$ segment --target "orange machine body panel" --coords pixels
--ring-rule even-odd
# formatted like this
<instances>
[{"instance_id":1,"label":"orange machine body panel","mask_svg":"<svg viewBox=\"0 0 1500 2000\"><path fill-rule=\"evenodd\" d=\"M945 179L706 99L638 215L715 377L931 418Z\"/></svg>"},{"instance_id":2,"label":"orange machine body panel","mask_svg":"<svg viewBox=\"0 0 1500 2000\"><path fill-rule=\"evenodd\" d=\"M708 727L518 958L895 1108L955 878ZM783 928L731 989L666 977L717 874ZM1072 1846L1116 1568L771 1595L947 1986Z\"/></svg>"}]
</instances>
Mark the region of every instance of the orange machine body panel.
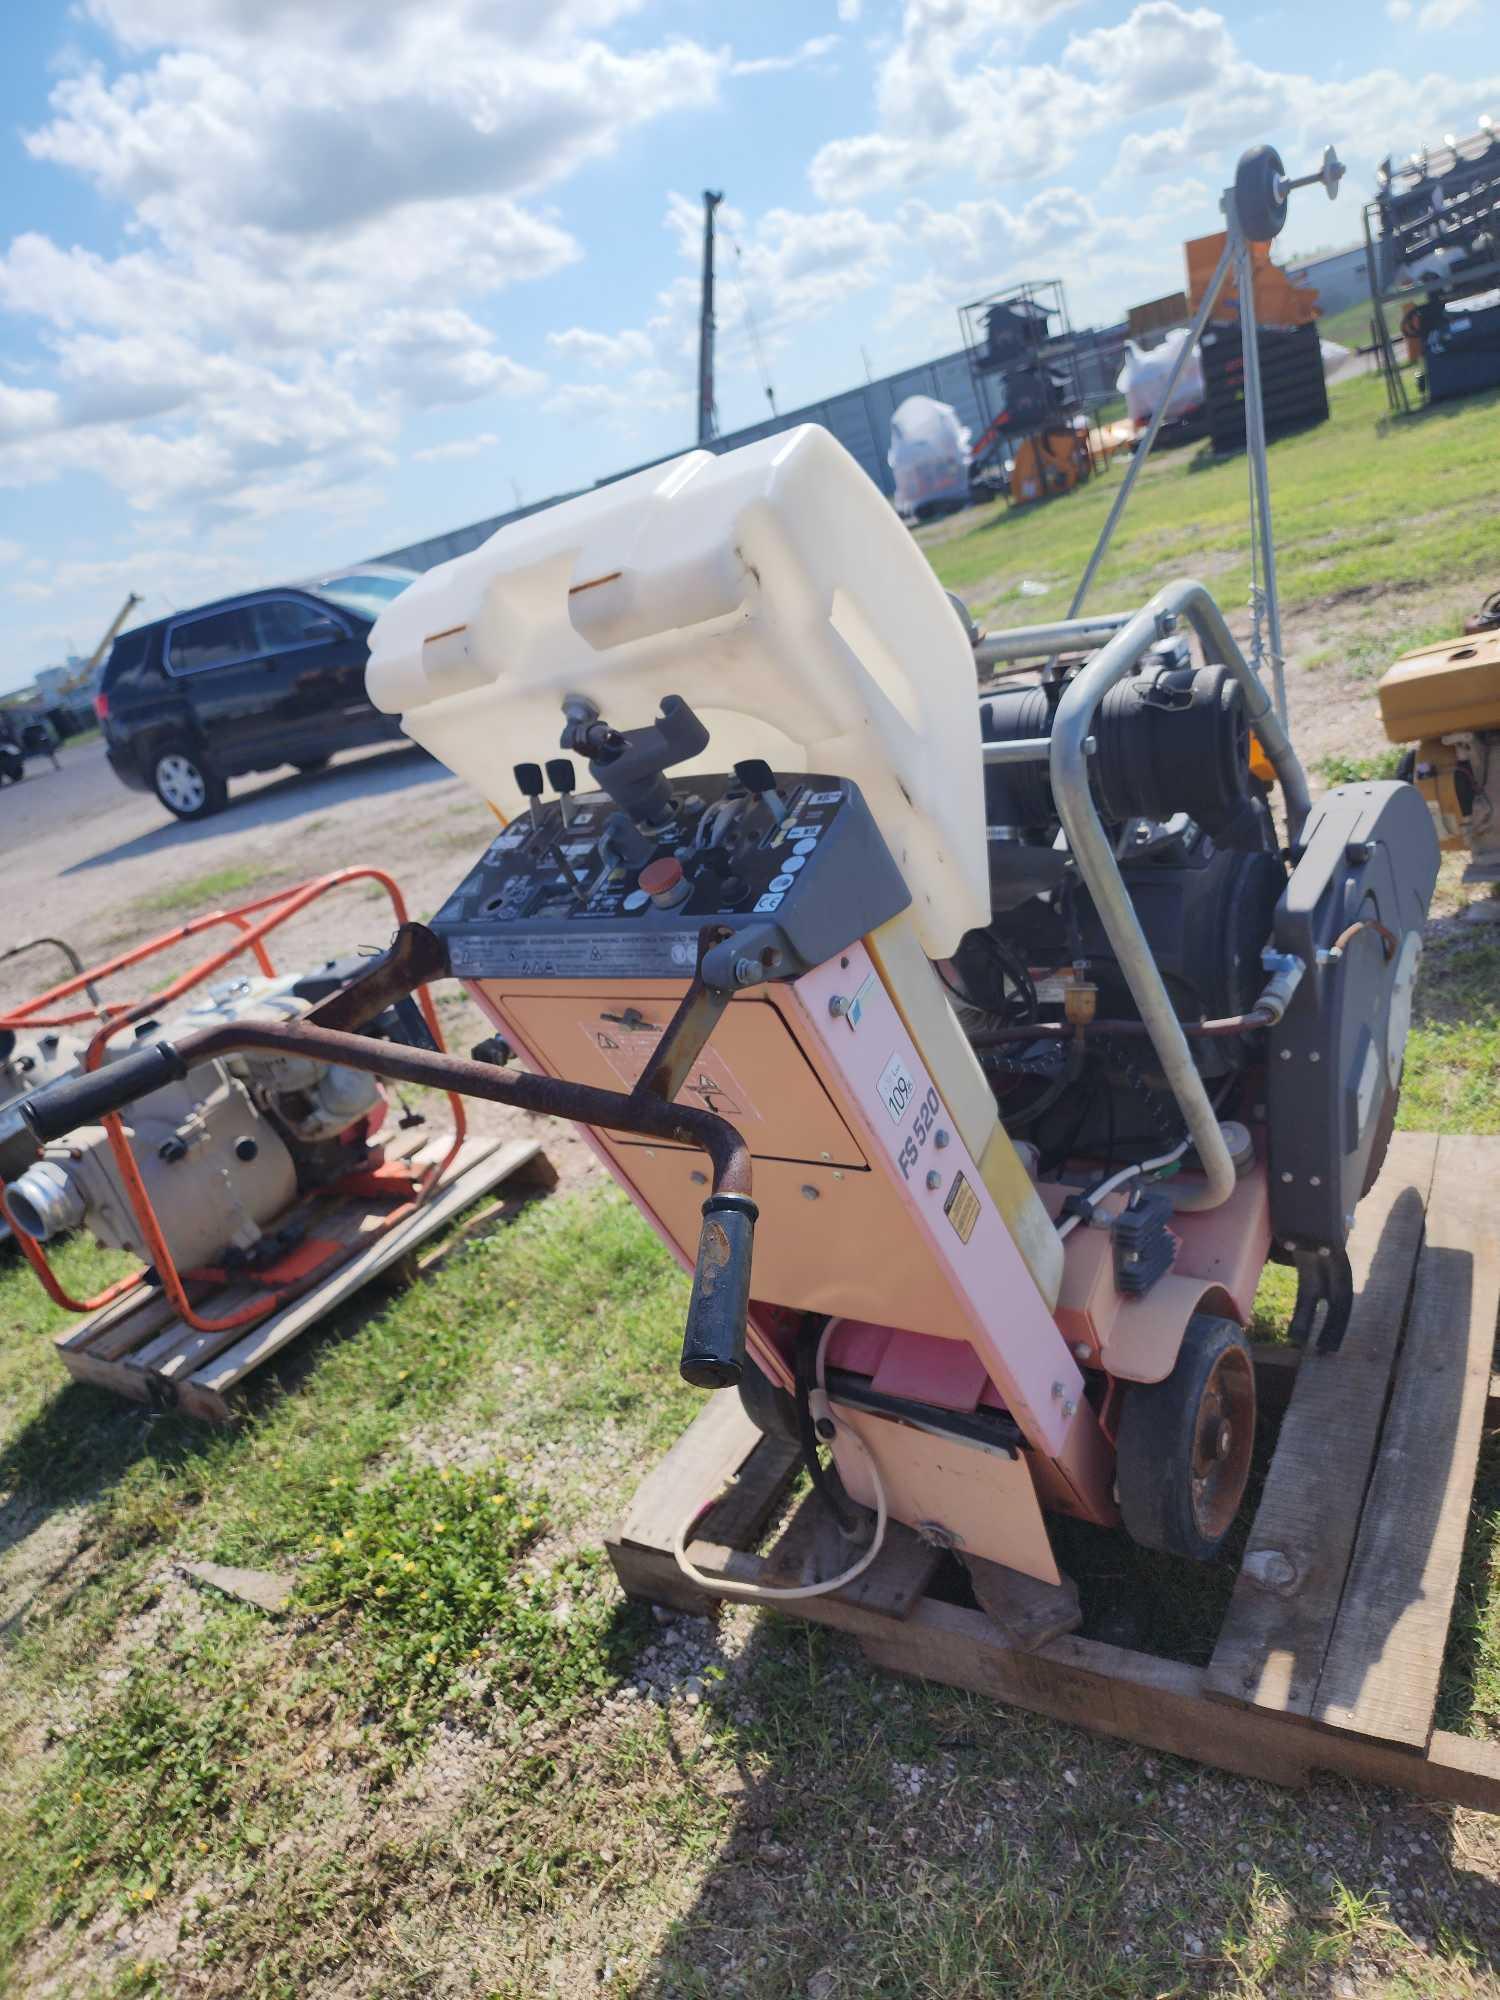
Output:
<instances>
[{"instance_id":1,"label":"orange machine body panel","mask_svg":"<svg viewBox=\"0 0 1500 2000\"><path fill-rule=\"evenodd\" d=\"M968 1317L935 1256L912 1237L901 1195L884 1173L874 1171L829 1090L839 1086L814 1070L785 1016L793 998L789 986L770 986L731 1001L679 1098L730 1117L751 1145L761 1222L755 1238L754 1295L794 1309L865 1320L955 1339L968 1339ZM540 982L481 980L475 988L548 1073L615 1088L635 1082L684 989L669 981ZM681 1253L697 1242L706 1180L702 1155L693 1149L644 1143L601 1131L597 1140L622 1181L634 1188ZM829 1256L830 1244L861 1246L858 1256Z\"/></svg>"}]
</instances>

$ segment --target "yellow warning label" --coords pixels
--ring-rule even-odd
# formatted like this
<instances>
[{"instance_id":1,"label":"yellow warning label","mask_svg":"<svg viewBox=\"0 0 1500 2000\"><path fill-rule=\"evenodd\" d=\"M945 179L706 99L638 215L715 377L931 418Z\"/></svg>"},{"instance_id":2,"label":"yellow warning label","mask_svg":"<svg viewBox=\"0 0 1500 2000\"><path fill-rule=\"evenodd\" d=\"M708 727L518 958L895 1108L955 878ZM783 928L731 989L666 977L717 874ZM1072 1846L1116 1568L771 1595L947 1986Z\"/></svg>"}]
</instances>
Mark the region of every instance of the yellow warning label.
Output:
<instances>
[{"instance_id":1,"label":"yellow warning label","mask_svg":"<svg viewBox=\"0 0 1500 2000\"><path fill-rule=\"evenodd\" d=\"M944 1212L961 1241L968 1243L980 1214L980 1203L977 1195L963 1173L959 1171L944 1203Z\"/></svg>"}]
</instances>

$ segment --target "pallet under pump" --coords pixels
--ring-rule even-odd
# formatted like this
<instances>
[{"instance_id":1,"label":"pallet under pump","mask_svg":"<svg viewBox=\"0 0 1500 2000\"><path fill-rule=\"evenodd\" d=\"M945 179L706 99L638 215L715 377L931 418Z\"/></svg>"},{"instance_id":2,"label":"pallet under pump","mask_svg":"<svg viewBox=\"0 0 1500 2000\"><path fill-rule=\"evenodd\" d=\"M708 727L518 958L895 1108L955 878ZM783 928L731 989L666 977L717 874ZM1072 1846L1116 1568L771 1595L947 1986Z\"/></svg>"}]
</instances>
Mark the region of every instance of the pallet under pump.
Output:
<instances>
[{"instance_id":1,"label":"pallet under pump","mask_svg":"<svg viewBox=\"0 0 1500 2000\"><path fill-rule=\"evenodd\" d=\"M521 521L411 584L372 633L371 696L509 818L427 927L408 926L366 976L294 1026L216 1029L32 1099L31 1121L49 1136L247 1038L580 1121L602 1161L694 1281L680 1365L704 1389L735 1385L757 1423L798 1442L848 1541L819 1590L837 1587L870 1560L890 1519L959 1554L1056 1583L1048 1516L1125 1526L1141 1543L1201 1559L1216 1551L1238 1510L1249 1467L1256 1399L1244 1328L1268 1256L1296 1265L1301 1337L1336 1344L1350 1305L1345 1239L1390 1136L1436 844L1422 800L1397 781L1337 787L1312 807L1292 746L1209 595L1192 581L1170 585L1131 617L1037 632L1037 672L979 703L971 641L920 553L873 486L825 431L807 426L718 457L699 451ZM463 982L495 1029L472 1061L365 1039L358 1028L416 984L447 972ZM1275 792L1250 774L1251 727L1275 766Z\"/></svg>"}]
</instances>

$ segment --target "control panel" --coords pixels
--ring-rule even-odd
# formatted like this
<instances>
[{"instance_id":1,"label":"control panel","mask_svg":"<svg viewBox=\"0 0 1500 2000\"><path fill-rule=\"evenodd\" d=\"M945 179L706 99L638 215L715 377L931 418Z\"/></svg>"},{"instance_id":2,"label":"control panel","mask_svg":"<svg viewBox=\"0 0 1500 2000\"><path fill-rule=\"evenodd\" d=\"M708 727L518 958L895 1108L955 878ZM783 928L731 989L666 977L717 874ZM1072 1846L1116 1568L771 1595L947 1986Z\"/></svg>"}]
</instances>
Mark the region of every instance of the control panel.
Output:
<instances>
[{"instance_id":1,"label":"control panel","mask_svg":"<svg viewBox=\"0 0 1500 2000\"><path fill-rule=\"evenodd\" d=\"M756 978L797 976L905 908L910 897L856 785L840 778L810 775L777 778L765 765L753 763L728 776L696 776L679 784L658 824L642 826L603 792L570 793L542 803L539 766L517 767L537 778L530 809L505 827L431 922L448 947L452 972L463 978L692 977L702 928L710 924L732 933L737 947L755 952ZM554 762L547 770L555 788L568 765Z\"/></svg>"}]
</instances>

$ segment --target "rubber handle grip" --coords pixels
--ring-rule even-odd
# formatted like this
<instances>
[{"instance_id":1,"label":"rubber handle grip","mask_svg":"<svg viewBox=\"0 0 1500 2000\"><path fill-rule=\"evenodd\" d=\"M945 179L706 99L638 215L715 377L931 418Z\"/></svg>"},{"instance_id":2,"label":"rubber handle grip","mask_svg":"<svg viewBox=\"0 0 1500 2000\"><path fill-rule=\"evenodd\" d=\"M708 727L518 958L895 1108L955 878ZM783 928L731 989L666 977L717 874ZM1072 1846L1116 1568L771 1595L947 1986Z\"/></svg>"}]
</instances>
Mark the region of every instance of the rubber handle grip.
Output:
<instances>
[{"instance_id":1,"label":"rubber handle grip","mask_svg":"<svg viewBox=\"0 0 1500 2000\"><path fill-rule=\"evenodd\" d=\"M680 1373L685 1380L696 1387L714 1389L738 1385L743 1370L754 1226L759 1211L749 1196L715 1195L705 1201L695 1274L685 1327Z\"/></svg>"},{"instance_id":2,"label":"rubber handle grip","mask_svg":"<svg viewBox=\"0 0 1500 2000\"><path fill-rule=\"evenodd\" d=\"M136 1100L187 1075L187 1066L171 1043L161 1042L125 1055L100 1070L57 1080L21 1103L21 1115L36 1138L44 1143L59 1139L79 1127L98 1123L103 1114L120 1110Z\"/></svg>"}]
</instances>

